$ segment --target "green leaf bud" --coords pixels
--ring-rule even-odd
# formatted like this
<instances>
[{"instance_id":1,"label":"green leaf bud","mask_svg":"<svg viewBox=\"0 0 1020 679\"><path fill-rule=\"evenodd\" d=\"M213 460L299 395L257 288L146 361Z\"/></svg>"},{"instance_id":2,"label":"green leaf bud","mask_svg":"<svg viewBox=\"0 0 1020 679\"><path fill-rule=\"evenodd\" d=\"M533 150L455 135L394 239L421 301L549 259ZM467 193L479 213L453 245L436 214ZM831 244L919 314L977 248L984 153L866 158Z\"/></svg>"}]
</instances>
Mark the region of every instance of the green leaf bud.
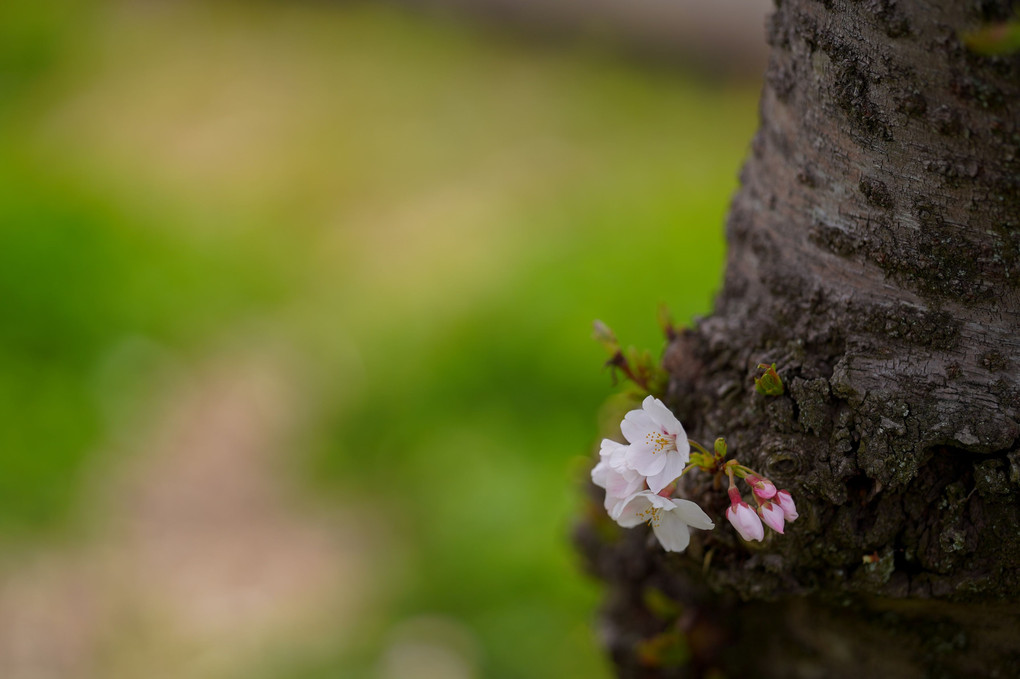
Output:
<instances>
[{"instance_id":1,"label":"green leaf bud","mask_svg":"<svg viewBox=\"0 0 1020 679\"><path fill-rule=\"evenodd\" d=\"M776 364L772 363L771 365L761 364L757 366L759 370L764 370L763 374L755 378L755 388L758 393L768 396L775 396L782 395L785 390L781 379L776 371Z\"/></svg>"}]
</instances>

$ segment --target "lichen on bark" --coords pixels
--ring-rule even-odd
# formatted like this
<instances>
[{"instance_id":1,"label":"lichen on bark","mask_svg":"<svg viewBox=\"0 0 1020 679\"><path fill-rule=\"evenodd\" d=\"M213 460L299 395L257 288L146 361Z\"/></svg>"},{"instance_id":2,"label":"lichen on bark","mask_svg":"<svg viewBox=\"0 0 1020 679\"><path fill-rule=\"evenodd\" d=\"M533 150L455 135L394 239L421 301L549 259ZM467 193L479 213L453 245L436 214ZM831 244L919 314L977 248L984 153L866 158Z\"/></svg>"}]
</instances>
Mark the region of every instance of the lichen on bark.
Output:
<instances>
[{"instance_id":1,"label":"lichen on bark","mask_svg":"<svg viewBox=\"0 0 1020 679\"><path fill-rule=\"evenodd\" d=\"M577 535L592 570L608 583L607 640L621 676L705 676L712 671L770 676L1013 676L1020 646L1020 427L1020 56L979 56L964 49L958 34L1009 12L1011 2L908 2L904 0L781 0L766 29L772 52L761 100L761 122L727 221L728 252L725 279L713 313L671 341L663 362L671 376L667 401L696 440L725 436L732 451L795 493L802 518L784 536L759 545L743 543L726 524L702 536L681 556L661 554L641 531L609 539L585 523ZM670 668L651 666L635 652L641 641L678 626L687 634L686 661ZM724 493L694 477L680 490L720 518L728 502ZM774 362L788 388L784 395L768 399L754 393L755 365ZM684 610L674 621L654 616L642 602L649 588L662 593Z\"/></svg>"}]
</instances>

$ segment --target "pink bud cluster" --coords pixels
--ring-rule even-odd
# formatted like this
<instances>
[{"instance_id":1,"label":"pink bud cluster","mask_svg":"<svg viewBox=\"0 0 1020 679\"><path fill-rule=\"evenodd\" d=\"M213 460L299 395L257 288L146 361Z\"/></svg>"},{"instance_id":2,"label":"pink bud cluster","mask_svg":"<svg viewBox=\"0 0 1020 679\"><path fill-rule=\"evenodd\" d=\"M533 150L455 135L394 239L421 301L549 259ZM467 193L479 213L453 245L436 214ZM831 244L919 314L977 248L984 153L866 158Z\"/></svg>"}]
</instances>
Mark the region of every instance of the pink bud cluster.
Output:
<instances>
[{"instance_id":1,"label":"pink bud cluster","mask_svg":"<svg viewBox=\"0 0 1020 679\"><path fill-rule=\"evenodd\" d=\"M748 503L744 502L739 490L733 484L729 489L731 505L726 512L726 517L745 541L761 541L764 537L764 528L763 523L778 533L783 534L785 522L792 522L799 517L791 494L786 490L777 490L774 484L767 479L752 474L745 477L745 481L750 485L757 507L753 509Z\"/></svg>"}]
</instances>

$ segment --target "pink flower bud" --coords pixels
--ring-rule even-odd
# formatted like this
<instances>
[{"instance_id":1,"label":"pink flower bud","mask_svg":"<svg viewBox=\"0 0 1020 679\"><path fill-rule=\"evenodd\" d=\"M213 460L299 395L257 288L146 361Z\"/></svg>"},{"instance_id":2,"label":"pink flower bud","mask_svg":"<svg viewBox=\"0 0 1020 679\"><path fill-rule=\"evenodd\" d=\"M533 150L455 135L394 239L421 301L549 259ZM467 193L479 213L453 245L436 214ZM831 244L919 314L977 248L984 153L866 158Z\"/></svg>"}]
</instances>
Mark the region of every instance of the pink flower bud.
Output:
<instances>
[{"instance_id":1,"label":"pink flower bud","mask_svg":"<svg viewBox=\"0 0 1020 679\"><path fill-rule=\"evenodd\" d=\"M743 539L761 541L764 536L764 528L760 519L754 510L745 502L741 502L730 505L732 506L726 510L726 517L734 527Z\"/></svg>"},{"instance_id":2,"label":"pink flower bud","mask_svg":"<svg viewBox=\"0 0 1020 679\"><path fill-rule=\"evenodd\" d=\"M786 490L779 490L775 497L775 501L782 510L787 522L794 522L799 516L797 512L795 504L791 494Z\"/></svg>"},{"instance_id":3,"label":"pink flower bud","mask_svg":"<svg viewBox=\"0 0 1020 679\"><path fill-rule=\"evenodd\" d=\"M778 533L783 534L784 530L784 512L780 507L770 502L766 501L758 508L758 512L763 522Z\"/></svg>"},{"instance_id":4,"label":"pink flower bud","mask_svg":"<svg viewBox=\"0 0 1020 679\"><path fill-rule=\"evenodd\" d=\"M776 488L772 482L750 474L746 479L751 486L754 493L759 499L767 500L773 497L776 493Z\"/></svg>"}]
</instances>

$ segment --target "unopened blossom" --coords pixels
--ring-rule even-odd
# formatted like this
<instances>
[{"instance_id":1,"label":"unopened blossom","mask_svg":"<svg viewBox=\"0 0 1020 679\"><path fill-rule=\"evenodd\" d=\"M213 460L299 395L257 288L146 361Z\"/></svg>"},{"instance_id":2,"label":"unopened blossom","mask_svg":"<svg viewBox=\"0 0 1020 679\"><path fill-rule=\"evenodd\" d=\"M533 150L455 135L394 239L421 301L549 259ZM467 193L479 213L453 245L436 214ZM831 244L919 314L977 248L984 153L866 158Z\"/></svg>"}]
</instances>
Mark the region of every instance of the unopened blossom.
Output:
<instances>
[{"instance_id":1,"label":"unopened blossom","mask_svg":"<svg viewBox=\"0 0 1020 679\"><path fill-rule=\"evenodd\" d=\"M605 438L601 445L599 462L591 472L591 477L594 484L606 490L605 505L606 511L612 514L618 504L643 488L646 479L638 472L626 466L624 459L630 447Z\"/></svg>"},{"instance_id":2,"label":"unopened blossom","mask_svg":"<svg viewBox=\"0 0 1020 679\"><path fill-rule=\"evenodd\" d=\"M768 501L759 505L758 512L763 522L778 533L783 534L784 530L784 512L778 505Z\"/></svg>"},{"instance_id":3,"label":"unopened blossom","mask_svg":"<svg viewBox=\"0 0 1020 679\"><path fill-rule=\"evenodd\" d=\"M663 497L651 491L636 492L624 502L617 506L617 510L610 516L622 526L627 528L648 522L665 551L682 552L687 548L690 540L690 527L708 531L714 528L714 524L705 512L694 502L687 500Z\"/></svg>"},{"instance_id":4,"label":"unopened blossom","mask_svg":"<svg viewBox=\"0 0 1020 679\"><path fill-rule=\"evenodd\" d=\"M756 497L762 500L767 500L773 498L777 492L774 484L770 481L754 475L750 475L745 478L751 487Z\"/></svg>"},{"instance_id":5,"label":"unopened blossom","mask_svg":"<svg viewBox=\"0 0 1020 679\"><path fill-rule=\"evenodd\" d=\"M649 396L642 402L642 408L628 412L621 424L621 431L630 444L630 449L627 454L627 465L647 478L648 488L656 494L681 475L690 458L690 446L684 429L672 412L658 399Z\"/></svg>"},{"instance_id":6,"label":"unopened blossom","mask_svg":"<svg viewBox=\"0 0 1020 679\"><path fill-rule=\"evenodd\" d=\"M786 490L779 490L773 500L779 505L783 512L786 522L794 522L799 516L796 506L791 494Z\"/></svg>"},{"instance_id":7,"label":"unopened blossom","mask_svg":"<svg viewBox=\"0 0 1020 679\"><path fill-rule=\"evenodd\" d=\"M752 541L750 540L761 541L764 536L764 528L758 515L746 502L740 502L732 504L726 511L726 517L734 527L744 540Z\"/></svg>"}]
</instances>

